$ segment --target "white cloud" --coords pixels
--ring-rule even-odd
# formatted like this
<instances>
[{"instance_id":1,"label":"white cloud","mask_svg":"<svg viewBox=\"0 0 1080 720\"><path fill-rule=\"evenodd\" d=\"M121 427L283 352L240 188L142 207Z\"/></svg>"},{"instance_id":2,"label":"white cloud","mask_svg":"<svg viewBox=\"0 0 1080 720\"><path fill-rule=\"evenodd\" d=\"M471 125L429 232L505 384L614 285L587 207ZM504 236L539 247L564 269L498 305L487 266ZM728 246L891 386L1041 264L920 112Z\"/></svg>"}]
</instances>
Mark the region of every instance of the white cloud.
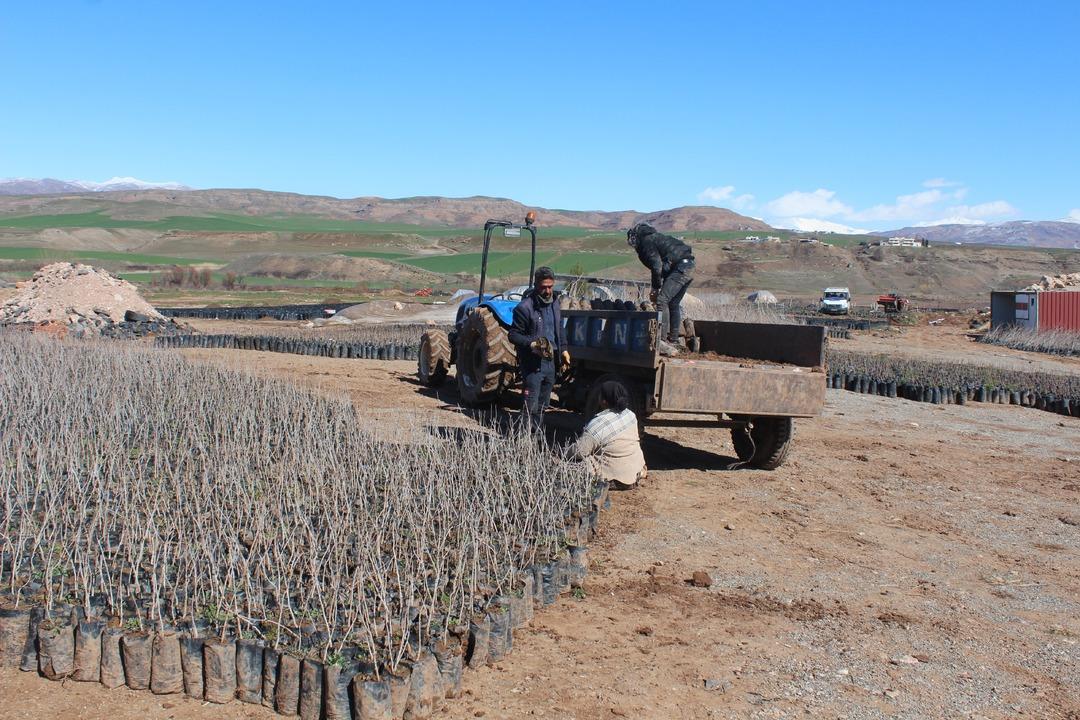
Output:
<instances>
[{"instance_id":1,"label":"white cloud","mask_svg":"<svg viewBox=\"0 0 1080 720\"><path fill-rule=\"evenodd\" d=\"M940 177L926 180L922 183L923 187L932 188L940 188L957 187L963 185L963 183L949 180Z\"/></svg>"},{"instance_id":2,"label":"white cloud","mask_svg":"<svg viewBox=\"0 0 1080 720\"><path fill-rule=\"evenodd\" d=\"M722 202L731 198L735 190L735 186L731 185L723 186L708 187L698 194L698 199L702 201L713 202Z\"/></svg>"},{"instance_id":3,"label":"white cloud","mask_svg":"<svg viewBox=\"0 0 1080 720\"><path fill-rule=\"evenodd\" d=\"M743 194L734 198L731 203L732 207L742 210L752 208L754 205L755 196L751 194Z\"/></svg>"},{"instance_id":4,"label":"white cloud","mask_svg":"<svg viewBox=\"0 0 1080 720\"><path fill-rule=\"evenodd\" d=\"M840 215L849 215L853 212L851 207L835 199L836 192L820 188L812 192L793 191L765 204L764 209L767 214L785 218L801 218L806 216L825 217Z\"/></svg>"},{"instance_id":5,"label":"white cloud","mask_svg":"<svg viewBox=\"0 0 1080 720\"><path fill-rule=\"evenodd\" d=\"M714 204L723 204L739 210L751 209L754 205L755 196L751 194L746 193L735 196L736 187L732 185L720 186L707 187L697 196L699 201Z\"/></svg>"},{"instance_id":6,"label":"white cloud","mask_svg":"<svg viewBox=\"0 0 1080 720\"><path fill-rule=\"evenodd\" d=\"M1080 208L1076 208L1071 210L1065 218L1063 218L1063 221L1068 222L1080 223Z\"/></svg>"},{"instance_id":7,"label":"white cloud","mask_svg":"<svg viewBox=\"0 0 1080 720\"><path fill-rule=\"evenodd\" d=\"M895 203L890 205L880 204L852 214L850 218L862 221L898 220L919 216L927 209L944 201L948 196L939 189L934 189L906 195L897 196Z\"/></svg>"}]
</instances>

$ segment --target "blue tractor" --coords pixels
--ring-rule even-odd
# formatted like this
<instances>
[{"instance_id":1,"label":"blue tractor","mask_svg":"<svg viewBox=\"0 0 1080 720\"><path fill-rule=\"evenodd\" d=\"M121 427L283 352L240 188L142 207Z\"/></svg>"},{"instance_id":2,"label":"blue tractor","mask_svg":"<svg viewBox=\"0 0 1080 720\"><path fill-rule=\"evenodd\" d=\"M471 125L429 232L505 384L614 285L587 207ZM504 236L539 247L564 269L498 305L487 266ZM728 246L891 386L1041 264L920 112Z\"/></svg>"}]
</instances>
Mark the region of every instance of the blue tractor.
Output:
<instances>
[{"instance_id":1,"label":"blue tractor","mask_svg":"<svg viewBox=\"0 0 1080 720\"><path fill-rule=\"evenodd\" d=\"M428 330L421 335L418 365L418 377L427 387L439 387L445 382L451 366L456 365L456 376L460 398L465 405L475 406L490 403L498 399L514 385L517 373L516 350L509 340L508 331L512 323L512 311L522 299L522 292L485 293L489 251L493 232L498 229L504 237L520 237L523 230L531 235L531 258L527 285L531 283L536 261L536 238L535 213L530 211L526 216L524 225L505 221L488 220L485 224L479 289L478 294L463 301L457 311L454 328L448 333L437 329Z\"/></svg>"}]
</instances>

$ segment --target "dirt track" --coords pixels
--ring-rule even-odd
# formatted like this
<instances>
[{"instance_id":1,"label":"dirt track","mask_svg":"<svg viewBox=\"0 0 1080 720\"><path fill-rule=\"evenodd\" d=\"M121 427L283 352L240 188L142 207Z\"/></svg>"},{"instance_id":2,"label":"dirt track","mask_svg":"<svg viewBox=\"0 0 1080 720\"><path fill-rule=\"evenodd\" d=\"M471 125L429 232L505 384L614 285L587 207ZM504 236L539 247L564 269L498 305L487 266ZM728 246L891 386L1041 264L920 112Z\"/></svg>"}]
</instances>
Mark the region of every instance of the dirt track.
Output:
<instances>
[{"instance_id":1,"label":"dirt track","mask_svg":"<svg viewBox=\"0 0 1080 720\"><path fill-rule=\"evenodd\" d=\"M515 637L515 651L507 663L466 675L467 695L437 715L450 718L764 717L931 718L1080 717L1080 420L1009 406L933 406L830 391L824 417L799 423L796 452L776 473L724 469L734 459L729 440L712 430L656 429L644 444L651 477L641 489L615 495L593 552L586 598L561 598ZM455 423L473 421L452 409L453 392L435 396L412 382L413 365L207 350L184 352L190 357L250 367L347 392L369 413L424 409ZM21 700L0 706L0 718L58 717L111 719L272 717L253 705L207 706L176 696L160 697L69 682L63 689L32 675L2 671L0 696ZM695 588L685 581L699 568L711 573L712 588ZM552 421L567 429L577 421L565 415Z\"/></svg>"}]
</instances>

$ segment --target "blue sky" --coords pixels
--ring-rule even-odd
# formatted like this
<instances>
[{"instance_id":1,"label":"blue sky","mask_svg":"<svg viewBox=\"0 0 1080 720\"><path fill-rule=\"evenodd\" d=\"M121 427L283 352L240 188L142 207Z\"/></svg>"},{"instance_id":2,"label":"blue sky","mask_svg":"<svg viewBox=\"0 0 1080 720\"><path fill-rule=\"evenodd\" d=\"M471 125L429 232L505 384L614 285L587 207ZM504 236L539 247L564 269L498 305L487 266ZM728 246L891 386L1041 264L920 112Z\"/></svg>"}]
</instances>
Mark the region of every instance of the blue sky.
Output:
<instances>
[{"instance_id":1,"label":"blue sky","mask_svg":"<svg viewBox=\"0 0 1080 720\"><path fill-rule=\"evenodd\" d=\"M199 187L250 187L336 196L497 195L540 207L647 211L689 204L716 204L784 226L885 229L926 222L1080 218L1080 2L1014 2L466 3L125 2L9 2L0 15L0 63L5 77L0 112L0 176L101 180L120 174Z\"/></svg>"}]
</instances>

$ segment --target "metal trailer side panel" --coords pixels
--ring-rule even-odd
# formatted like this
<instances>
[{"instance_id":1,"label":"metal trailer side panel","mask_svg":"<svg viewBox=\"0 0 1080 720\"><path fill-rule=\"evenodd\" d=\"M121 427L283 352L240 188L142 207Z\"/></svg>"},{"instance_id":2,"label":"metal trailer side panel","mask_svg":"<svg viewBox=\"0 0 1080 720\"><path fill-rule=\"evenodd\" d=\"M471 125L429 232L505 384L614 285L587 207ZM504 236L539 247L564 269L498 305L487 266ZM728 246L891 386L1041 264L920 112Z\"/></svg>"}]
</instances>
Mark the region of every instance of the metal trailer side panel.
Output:
<instances>
[{"instance_id":1,"label":"metal trailer side panel","mask_svg":"<svg viewBox=\"0 0 1080 720\"><path fill-rule=\"evenodd\" d=\"M1080 332L1080 291L1057 290L1039 292L1037 324L1039 330L1063 330Z\"/></svg>"},{"instance_id":2,"label":"metal trailer side panel","mask_svg":"<svg viewBox=\"0 0 1080 720\"><path fill-rule=\"evenodd\" d=\"M757 366L744 367L732 362L664 360L656 384L656 410L662 412L705 413L726 413L730 415L808 417L820 416L825 402L825 375L820 372L811 372L801 368Z\"/></svg>"},{"instance_id":3,"label":"metal trailer side panel","mask_svg":"<svg viewBox=\"0 0 1080 720\"><path fill-rule=\"evenodd\" d=\"M727 356L810 367L824 366L826 329L820 326L810 325L751 323L720 321L694 321L695 333L701 340L701 351Z\"/></svg>"}]
</instances>

